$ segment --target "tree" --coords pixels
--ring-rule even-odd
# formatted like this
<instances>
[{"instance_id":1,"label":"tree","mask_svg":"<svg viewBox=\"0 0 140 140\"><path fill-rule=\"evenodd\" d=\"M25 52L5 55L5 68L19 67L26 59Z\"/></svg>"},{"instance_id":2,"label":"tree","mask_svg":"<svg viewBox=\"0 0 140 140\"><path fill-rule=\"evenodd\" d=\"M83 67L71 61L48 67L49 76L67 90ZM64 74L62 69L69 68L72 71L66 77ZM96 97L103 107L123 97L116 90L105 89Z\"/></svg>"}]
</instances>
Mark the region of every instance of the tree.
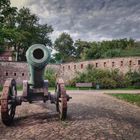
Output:
<instances>
[{"instance_id":1,"label":"tree","mask_svg":"<svg viewBox=\"0 0 140 140\"><path fill-rule=\"evenodd\" d=\"M0 52L4 51L5 47L7 46L10 41L9 39L12 34L13 36L13 29L12 29L15 25L15 20L16 12L17 8L13 7L10 7L10 0L1 0L0 3Z\"/></svg>"},{"instance_id":2,"label":"tree","mask_svg":"<svg viewBox=\"0 0 140 140\"><path fill-rule=\"evenodd\" d=\"M124 50L125 53L126 49L130 50L131 52L131 48L133 51L133 49L136 45L135 41L132 39L128 39L124 38L124 39L113 40L109 41L96 42L96 41L91 42L87 42L89 43L89 47L79 47L79 46L83 46L78 42L74 43L77 45L78 44L79 45L78 48L82 49L78 52L81 52L82 56L81 58L85 60L90 59L106 58L117 57L122 56L122 53L120 53ZM132 52L131 54L133 54Z\"/></svg>"},{"instance_id":3,"label":"tree","mask_svg":"<svg viewBox=\"0 0 140 140\"><path fill-rule=\"evenodd\" d=\"M38 23L39 19L35 14L31 14L30 10L27 8L23 8L19 10L17 17L17 25L18 23L17 30L19 34L20 32L20 36L16 37L15 39L16 39L13 43L14 48L17 53L18 57L18 60L25 60L25 53L28 48L29 47L33 44L38 43L46 45L51 47L52 44L50 39L48 35L53 31L52 27L46 24L42 25Z\"/></svg>"},{"instance_id":4,"label":"tree","mask_svg":"<svg viewBox=\"0 0 140 140\"><path fill-rule=\"evenodd\" d=\"M75 57L75 49L73 45L73 41L70 35L66 33L63 33L55 40L54 45L54 49L60 53L59 56L61 57L61 61L64 62L73 60Z\"/></svg>"},{"instance_id":5,"label":"tree","mask_svg":"<svg viewBox=\"0 0 140 140\"><path fill-rule=\"evenodd\" d=\"M1 1L0 10L0 44L1 48L4 48L4 46L13 47L15 52L16 52L18 62L19 61L24 61L26 60L25 55L26 50L33 44L38 43L50 46L50 48L52 44L50 38L49 39L49 34L53 31L52 27L47 25L48 24L42 24L44 25L39 24L39 18L34 14L32 14L28 8L24 8L24 7L18 11L16 7L11 7L10 5L10 1L8 0L3 0ZM0 49L0 51L2 50L4 49Z\"/></svg>"},{"instance_id":6,"label":"tree","mask_svg":"<svg viewBox=\"0 0 140 140\"><path fill-rule=\"evenodd\" d=\"M54 54L54 56L56 63L61 63L62 61L62 57L63 57L61 53L58 52Z\"/></svg>"},{"instance_id":7,"label":"tree","mask_svg":"<svg viewBox=\"0 0 140 140\"><path fill-rule=\"evenodd\" d=\"M0 25L2 25L2 24L4 20L4 19L7 9L9 9L10 5L10 0L1 0L0 3Z\"/></svg>"},{"instance_id":8,"label":"tree","mask_svg":"<svg viewBox=\"0 0 140 140\"><path fill-rule=\"evenodd\" d=\"M86 48L84 49L82 58L85 60L92 59L97 59L101 57L101 48L98 43L94 42L93 41L90 45L90 48Z\"/></svg>"},{"instance_id":9,"label":"tree","mask_svg":"<svg viewBox=\"0 0 140 140\"><path fill-rule=\"evenodd\" d=\"M84 52L84 49L87 49L85 48L89 49L90 47L90 42L84 41L82 41L79 39L75 41L74 45L76 49L76 50L75 54L77 59L79 59L83 58L84 53L83 55Z\"/></svg>"},{"instance_id":10,"label":"tree","mask_svg":"<svg viewBox=\"0 0 140 140\"><path fill-rule=\"evenodd\" d=\"M128 42L127 47L130 48L135 47L135 40L131 38L128 40Z\"/></svg>"}]
</instances>

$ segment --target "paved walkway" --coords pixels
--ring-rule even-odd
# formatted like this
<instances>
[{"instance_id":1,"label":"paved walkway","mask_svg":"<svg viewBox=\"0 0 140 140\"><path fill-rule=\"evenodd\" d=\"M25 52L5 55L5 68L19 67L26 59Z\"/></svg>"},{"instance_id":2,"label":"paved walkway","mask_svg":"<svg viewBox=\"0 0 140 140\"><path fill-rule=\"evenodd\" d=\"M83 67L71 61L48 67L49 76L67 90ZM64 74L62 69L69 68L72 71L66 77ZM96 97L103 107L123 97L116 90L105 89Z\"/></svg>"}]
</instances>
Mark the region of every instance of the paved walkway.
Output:
<instances>
[{"instance_id":1,"label":"paved walkway","mask_svg":"<svg viewBox=\"0 0 140 140\"><path fill-rule=\"evenodd\" d=\"M140 140L140 108L136 106L117 99L105 94L96 92L78 91L68 91L73 98L69 103L68 113L68 117L67 121L63 122L59 121L58 116L55 110L55 106L50 104L49 101L47 104L39 103L33 104L23 103L21 107L17 107L16 117L13 127L5 127L0 121L0 140L42 140L101 140Z\"/></svg>"}]
</instances>

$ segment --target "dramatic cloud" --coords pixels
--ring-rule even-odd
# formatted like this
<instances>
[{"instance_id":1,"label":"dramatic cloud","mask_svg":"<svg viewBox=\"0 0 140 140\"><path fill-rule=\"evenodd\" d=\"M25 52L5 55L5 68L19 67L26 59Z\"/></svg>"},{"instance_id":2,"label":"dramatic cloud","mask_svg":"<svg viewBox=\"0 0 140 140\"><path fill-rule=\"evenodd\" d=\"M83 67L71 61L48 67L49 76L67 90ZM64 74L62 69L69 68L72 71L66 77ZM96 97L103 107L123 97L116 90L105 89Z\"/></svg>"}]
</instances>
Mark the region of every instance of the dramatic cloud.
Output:
<instances>
[{"instance_id":1,"label":"dramatic cloud","mask_svg":"<svg viewBox=\"0 0 140 140\"><path fill-rule=\"evenodd\" d=\"M40 18L41 19L41 23L47 23L53 26L54 30L52 37L53 41L60 34L63 32L68 32L74 38L72 39L77 39L79 38L85 40L101 40L106 39L123 38L127 37L128 38L140 39L140 4L139 0L39 0L29 0L31 1L24 0L20 0L20 2L21 3L17 5L21 8L21 5L25 6L30 8L32 12L37 14ZM12 3L15 7L17 2L19 2L18 0L11 0Z\"/></svg>"}]
</instances>

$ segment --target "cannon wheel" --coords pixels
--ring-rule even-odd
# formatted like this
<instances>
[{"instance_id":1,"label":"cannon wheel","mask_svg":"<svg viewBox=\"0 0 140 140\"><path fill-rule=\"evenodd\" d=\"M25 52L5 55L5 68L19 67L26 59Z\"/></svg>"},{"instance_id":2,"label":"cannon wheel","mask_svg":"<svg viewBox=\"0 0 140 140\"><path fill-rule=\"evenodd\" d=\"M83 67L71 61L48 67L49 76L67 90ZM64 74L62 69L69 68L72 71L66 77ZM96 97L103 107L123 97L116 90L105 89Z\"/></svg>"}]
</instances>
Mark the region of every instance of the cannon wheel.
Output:
<instances>
[{"instance_id":1,"label":"cannon wheel","mask_svg":"<svg viewBox=\"0 0 140 140\"><path fill-rule=\"evenodd\" d=\"M1 115L2 121L5 125L10 126L13 121L15 114L16 107L16 103L15 100L17 95L16 82L14 79L10 79L6 80L6 81L4 85L1 97Z\"/></svg>"},{"instance_id":2,"label":"cannon wheel","mask_svg":"<svg viewBox=\"0 0 140 140\"><path fill-rule=\"evenodd\" d=\"M65 120L67 116L67 99L65 87L64 83L62 79L59 79L57 83L55 91L56 95L56 109L58 113L59 111L59 115L61 120Z\"/></svg>"}]
</instances>

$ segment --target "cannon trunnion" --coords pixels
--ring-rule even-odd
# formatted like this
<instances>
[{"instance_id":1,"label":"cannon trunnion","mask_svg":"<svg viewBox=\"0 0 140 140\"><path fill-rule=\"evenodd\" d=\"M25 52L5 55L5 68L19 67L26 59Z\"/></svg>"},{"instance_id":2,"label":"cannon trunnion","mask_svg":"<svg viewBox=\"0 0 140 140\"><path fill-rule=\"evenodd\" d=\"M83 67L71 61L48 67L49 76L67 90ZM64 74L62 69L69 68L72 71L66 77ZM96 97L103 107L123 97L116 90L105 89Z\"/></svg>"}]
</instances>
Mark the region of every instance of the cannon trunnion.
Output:
<instances>
[{"instance_id":1,"label":"cannon trunnion","mask_svg":"<svg viewBox=\"0 0 140 140\"><path fill-rule=\"evenodd\" d=\"M50 100L50 102L56 105L56 110L58 113L61 120L65 120L67 116L67 101L72 98L70 97L66 94L65 86L64 82L62 78L57 78L55 90L55 94L51 94L48 90L48 80L44 80L44 73L46 65L49 63L50 55L50 53L47 47L41 44L37 44L33 45L27 50L26 55L27 61L29 65L30 74L30 78L29 81L25 80L23 82L23 92L22 96L17 96L16 80L12 79L7 79L3 87L3 89L0 102L1 106L1 114L2 122L6 125L8 126L12 124L15 115L16 107L17 106L22 104L22 102L27 102L32 103L36 101L43 101L44 103L49 100Z\"/></svg>"}]
</instances>

